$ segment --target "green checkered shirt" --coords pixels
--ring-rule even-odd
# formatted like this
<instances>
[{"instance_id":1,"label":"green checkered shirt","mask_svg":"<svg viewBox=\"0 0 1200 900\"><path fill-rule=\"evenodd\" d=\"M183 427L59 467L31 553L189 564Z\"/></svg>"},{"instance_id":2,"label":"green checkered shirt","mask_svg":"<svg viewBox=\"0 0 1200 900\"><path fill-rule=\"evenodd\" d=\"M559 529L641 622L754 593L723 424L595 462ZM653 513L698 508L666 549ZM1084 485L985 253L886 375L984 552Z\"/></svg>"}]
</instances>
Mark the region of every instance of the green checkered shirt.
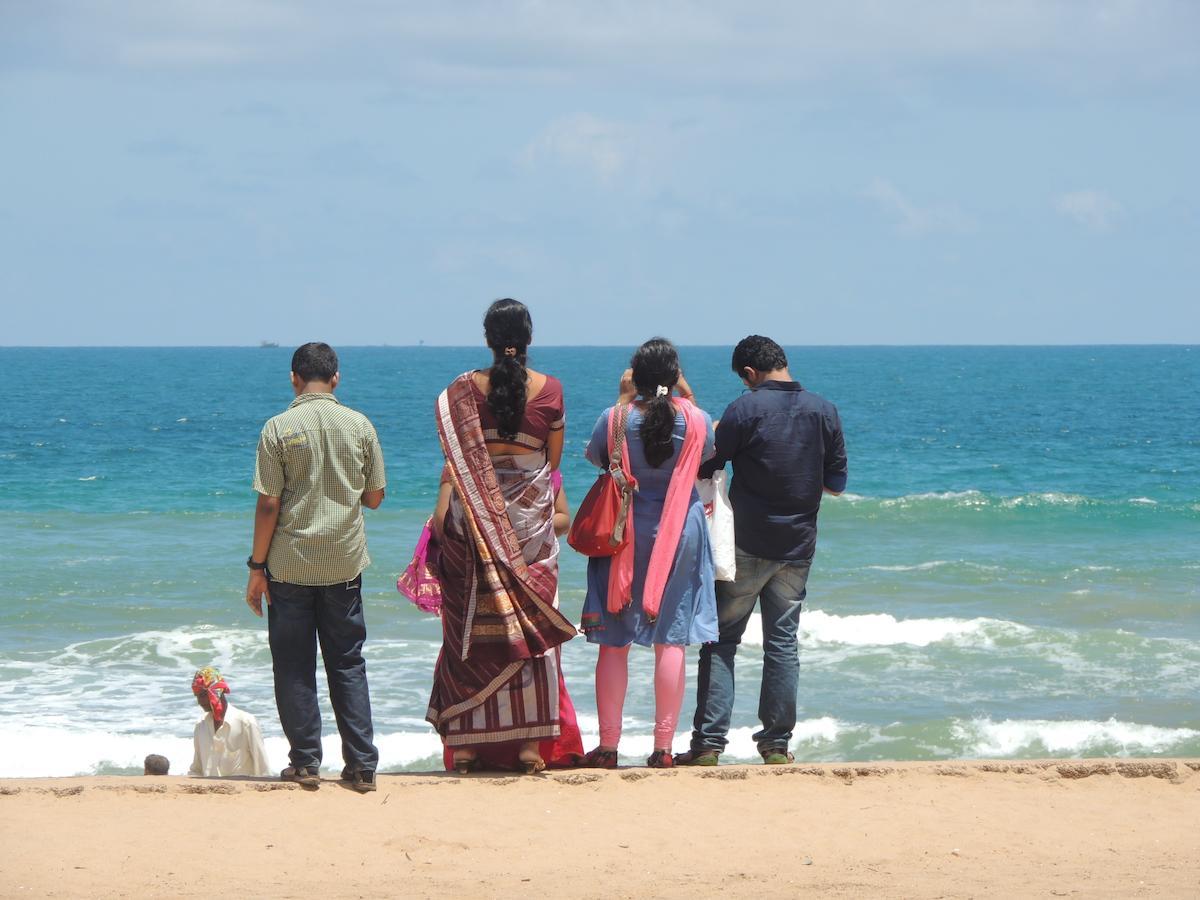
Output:
<instances>
[{"instance_id":1,"label":"green checkered shirt","mask_svg":"<svg viewBox=\"0 0 1200 900\"><path fill-rule=\"evenodd\" d=\"M281 498L279 517L267 560L272 579L299 585L328 585L353 580L369 563L360 495L386 487L383 455L374 427L364 415L341 405L331 393L300 394L284 412L269 419L262 430L258 446L253 487L260 494Z\"/></svg>"}]
</instances>

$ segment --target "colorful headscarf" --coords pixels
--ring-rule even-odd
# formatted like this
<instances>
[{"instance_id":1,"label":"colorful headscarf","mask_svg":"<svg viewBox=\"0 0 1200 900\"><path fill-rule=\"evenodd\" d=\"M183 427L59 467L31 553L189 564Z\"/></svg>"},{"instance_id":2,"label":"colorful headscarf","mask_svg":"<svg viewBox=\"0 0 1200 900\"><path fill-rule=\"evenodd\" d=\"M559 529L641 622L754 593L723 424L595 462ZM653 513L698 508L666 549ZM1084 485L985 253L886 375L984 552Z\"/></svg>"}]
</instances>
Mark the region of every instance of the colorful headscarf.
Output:
<instances>
[{"instance_id":1,"label":"colorful headscarf","mask_svg":"<svg viewBox=\"0 0 1200 900\"><path fill-rule=\"evenodd\" d=\"M216 668L210 666L198 670L193 678L192 688L194 695L199 696L203 693L207 693L214 722L218 727L222 724L225 713L225 704L223 700L223 695L230 693L230 688Z\"/></svg>"}]
</instances>

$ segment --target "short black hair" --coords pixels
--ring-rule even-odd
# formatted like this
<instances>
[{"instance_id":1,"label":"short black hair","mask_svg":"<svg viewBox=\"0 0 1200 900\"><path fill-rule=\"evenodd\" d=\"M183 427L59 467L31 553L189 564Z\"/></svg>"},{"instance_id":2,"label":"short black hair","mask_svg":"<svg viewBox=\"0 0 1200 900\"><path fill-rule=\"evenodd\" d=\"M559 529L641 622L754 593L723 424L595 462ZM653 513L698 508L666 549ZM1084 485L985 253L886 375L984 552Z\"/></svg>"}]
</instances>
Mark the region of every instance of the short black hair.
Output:
<instances>
[{"instance_id":1,"label":"short black hair","mask_svg":"<svg viewBox=\"0 0 1200 900\"><path fill-rule=\"evenodd\" d=\"M169 761L166 757L156 754L149 754L144 761L144 773L147 775L167 775L169 771Z\"/></svg>"},{"instance_id":2,"label":"short black hair","mask_svg":"<svg viewBox=\"0 0 1200 900\"><path fill-rule=\"evenodd\" d=\"M329 383L338 371L338 359L336 353L328 344L321 342L309 342L299 347L293 354L290 370L305 383L315 381Z\"/></svg>"},{"instance_id":3,"label":"short black hair","mask_svg":"<svg viewBox=\"0 0 1200 900\"><path fill-rule=\"evenodd\" d=\"M771 339L760 335L750 335L739 341L732 354L732 370L739 375L747 367L759 372L768 372L786 368L788 364L786 355L781 346Z\"/></svg>"}]
</instances>

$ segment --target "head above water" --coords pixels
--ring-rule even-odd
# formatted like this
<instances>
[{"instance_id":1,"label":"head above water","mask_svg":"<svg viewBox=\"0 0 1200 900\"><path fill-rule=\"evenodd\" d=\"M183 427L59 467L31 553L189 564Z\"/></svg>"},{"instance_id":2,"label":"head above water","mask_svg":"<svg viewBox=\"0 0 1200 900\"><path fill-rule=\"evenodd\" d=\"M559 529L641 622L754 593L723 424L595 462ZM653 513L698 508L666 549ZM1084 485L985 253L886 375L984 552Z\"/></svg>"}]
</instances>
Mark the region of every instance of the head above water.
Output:
<instances>
[{"instance_id":1,"label":"head above water","mask_svg":"<svg viewBox=\"0 0 1200 900\"><path fill-rule=\"evenodd\" d=\"M673 432L675 420L675 409L670 395L679 380L681 372L677 350L668 339L656 337L647 341L636 350L631 360L632 379L642 401L643 418L639 431L647 463L656 468L672 456L674 451Z\"/></svg>"},{"instance_id":2,"label":"head above water","mask_svg":"<svg viewBox=\"0 0 1200 900\"><path fill-rule=\"evenodd\" d=\"M519 432L527 397L527 349L532 340L532 320L527 307L516 299L504 298L492 303L485 314L483 323L486 343L493 353L493 364L489 371L489 390L486 402L497 420L500 437L504 440L513 440Z\"/></svg>"},{"instance_id":3,"label":"head above water","mask_svg":"<svg viewBox=\"0 0 1200 900\"><path fill-rule=\"evenodd\" d=\"M732 371L750 387L755 387L768 380L791 380L787 370L788 362L786 354L780 345L770 338L759 335L750 335L740 341L734 349L732 356Z\"/></svg>"},{"instance_id":4,"label":"head above water","mask_svg":"<svg viewBox=\"0 0 1200 900\"><path fill-rule=\"evenodd\" d=\"M169 774L169 761L166 757L156 754L150 754L145 757L144 764L144 774L150 776L165 776Z\"/></svg>"},{"instance_id":5,"label":"head above water","mask_svg":"<svg viewBox=\"0 0 1200 900\"><path fill-rule=\"evenodd\" d=\"M318 390L331 391L335 389L340 377L337 353L328 344L321 342L309 342L298 347L293 355L291 365L291 381L297 393Z\"/></svg>"}]
</instances>

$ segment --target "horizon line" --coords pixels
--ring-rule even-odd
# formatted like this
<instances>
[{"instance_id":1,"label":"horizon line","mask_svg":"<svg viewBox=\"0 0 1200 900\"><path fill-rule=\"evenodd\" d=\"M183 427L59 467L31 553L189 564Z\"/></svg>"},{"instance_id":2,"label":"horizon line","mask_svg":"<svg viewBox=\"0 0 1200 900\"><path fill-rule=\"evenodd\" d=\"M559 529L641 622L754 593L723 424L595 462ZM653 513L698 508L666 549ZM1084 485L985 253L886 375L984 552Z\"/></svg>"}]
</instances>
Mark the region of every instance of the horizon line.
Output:
<instances>
[{"instance_id":1,"label":"horizon line","mask_svg":"<svg viewBox=\"0 0 1200 900\"><path fill-rule=\"evenodd\" d=\"M780 341L783 346L808 349L906 349L910 348L947 349L951 348L978 349L1022 348L1029 349L1099 348L1145 348L1152 347L1189 349L1200 345L1193 342L1112 342L1044 343L902 343L808 344ZM263 350L288 349L291 345L277 343L273 345L250 344L0 344L0 350L131 349L250 349ZM337 347L349 349L434 349L465 350L482 348L483 344L386 343L374 344L349 344L337 343ZM628 349L632 344L593 344L539 343L530 345L531 348L561 349ZM675 344L681 348L731 348L733 343L680 343Z\"/></svg>"}]
</instances>

